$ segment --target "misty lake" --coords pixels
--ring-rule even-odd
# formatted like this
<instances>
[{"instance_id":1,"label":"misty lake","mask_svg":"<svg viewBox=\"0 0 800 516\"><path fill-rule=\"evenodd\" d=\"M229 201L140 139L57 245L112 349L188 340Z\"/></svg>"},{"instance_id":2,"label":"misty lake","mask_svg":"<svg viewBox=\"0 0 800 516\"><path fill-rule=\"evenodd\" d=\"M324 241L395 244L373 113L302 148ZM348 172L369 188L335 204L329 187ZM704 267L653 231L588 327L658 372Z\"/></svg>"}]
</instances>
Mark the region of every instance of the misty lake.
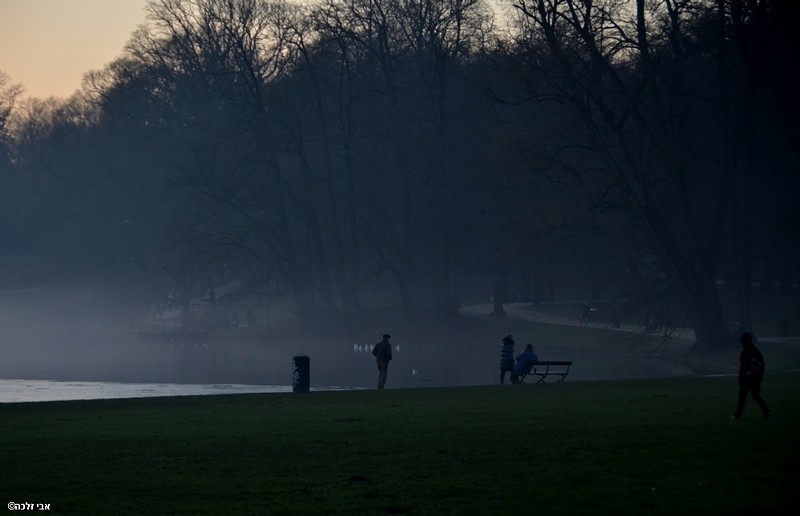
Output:
<instances>
[{"instance_id":1,"label":"misty lake","mask_svg":"<svg viewBox=\"0 0 800 516\"><path fill-rule=\"evenodd\" d=\"M370 343L319 341L258 341L211 339L181 342L156 342L138 339L133 335L116 336L113 341L106 339L95 340L83 335L73 335L69 346L63 346L66 336L48 344L27 347L5 355L0 367L0 402L186 395L225 394L241 392L291 392L292 357L299 354L311 356L311 386L313 390L373 388L378 376ZM463 346L451 343L402 342L394 345L394 357L389 370L388 388L442 387L494 384L498 382L499 345ZM575 361L567 381L644 378L683 375L726 373L731 371L654 356L612 356L601 354L542 349L538 350L542 359Z\"/></svg>"},{"instance_id":2,"label":"misty lake","mask_svg":"<svg viewBox=\"0 0 800 516\"><path fill-rule=\"evenodd\" d=\"M100 294L68 291L48 293L32 292L0 292L0 402L16 400L74 399L166 395L217 394L235 392L282 392L291 390L292 358L300 353L310 356L312 390L375 388L378 373L370 348L380 337L364 342L342 339L320 340L249 340L211 335L206 338L189 338L179 342L143 339L134 331L118 330L131 320L129 311L118 310L115 299ZM500 341L466 345L450 340L440 342L403 339L401 332L393 340L394 360L390 364L387 388L445 387L495 384L499 382ZM611 354L542 346L535 349L542 360L574 360L567 382L591 380L626 379L735 372L735 364L705 364L674 356L646 354Z\"/></svg>"}]
</instances>

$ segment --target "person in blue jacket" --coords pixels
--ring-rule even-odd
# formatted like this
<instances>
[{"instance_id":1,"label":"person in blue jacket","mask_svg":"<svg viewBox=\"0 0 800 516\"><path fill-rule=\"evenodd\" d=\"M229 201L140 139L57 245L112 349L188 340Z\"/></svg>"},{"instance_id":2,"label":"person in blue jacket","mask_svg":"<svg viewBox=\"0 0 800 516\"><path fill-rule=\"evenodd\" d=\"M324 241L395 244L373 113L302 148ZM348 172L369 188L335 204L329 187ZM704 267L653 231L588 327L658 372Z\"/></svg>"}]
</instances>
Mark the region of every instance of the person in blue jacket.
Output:
<instances>
[{"instance_id":1,"label":"person in blue jacket","mask_svg":"<svg viewBox=\"0 0 800 516\"><path fill-rule=\"evenodd\" d=\"M538 356L534 352L531 344L527 344L523 352L516 357L516 362L511 377L512 383L518 383L519 380L518 375L529 373L533 366L538 360Z\"/></svg>"}]
</instances>

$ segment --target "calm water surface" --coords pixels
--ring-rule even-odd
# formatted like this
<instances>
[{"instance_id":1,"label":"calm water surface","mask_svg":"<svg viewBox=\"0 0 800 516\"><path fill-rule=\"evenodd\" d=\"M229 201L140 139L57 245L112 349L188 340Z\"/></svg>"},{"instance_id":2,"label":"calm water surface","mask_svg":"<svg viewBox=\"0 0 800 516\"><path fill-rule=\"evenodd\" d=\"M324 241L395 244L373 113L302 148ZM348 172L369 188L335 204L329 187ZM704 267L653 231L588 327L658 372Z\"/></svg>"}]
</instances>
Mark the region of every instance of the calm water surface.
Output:
<instances>
[{"instance_id":1,"label":"calm water surface","mask_svg":"<svg viewBox=\"0 0 800 516\"><path fill-rule=\"evenodd\" d=\"M138 338L135 332L111 331L130 319L128 312L115 314L115 300L93 292L53 291L0 292L0 402L216 394L239 392L281 392L290 390L293 355L306 354L311 358L311 388L315 390L374 388L377 381L377 369L370 347L381 338L377 335L368 342L348 340L293 341L241 340L215 336L179 342L156 342ZM495 384L499 382L500 341L466 345L451 341L421 341L404 338L401 328L393 330L394 358L389 369L388 388L445 387ZM542 360L574 360L568 381L647 378L699 374L728 373L736 364L726 366L693 363L663 356L641 355L615 355L581 352L565 348L541 346L535 350Z\"/></svg>"},{"instance_id":2,"label":"calm water surface","mask_svg":"<svg viewBox=\"0 0 800 516\"><path fill-rule=\"evenodd\" d=\"M291 392L291 386L262 386L231 384L196 385L190 384L146 384L106 382L58 381L40 380L0 380L0 403L103 399L135 398L173 396L183 396L252 393L264 393Z\"/></svg>"},{"instance_id":3,"label":"calm water surface","mask_svg":"<svg viewBox=\"0 0 800 516\"><path fill-rule=\"evenodd\" d=\"M72 343L66 356L55 349L41 349L28 355L5 360L0 366L0 402L8 402L249 393L291 392L292 356L303 353L311 357L311 389L317 390L373 388L378 376L370 344L335 342L224 342L218 341L178 343L139 342L134 339L121 343ZM442 387L497 384L499 380L499 346L438 346L427 343L405 342L394 347L394 359L390 364L388 388ZM567 381L647 378L730 372L723 368L650 356L610 356L598 354L578 354L573 351L541 348L538 352L543 360L574 360Z\"/></svg>"}]
</instances>

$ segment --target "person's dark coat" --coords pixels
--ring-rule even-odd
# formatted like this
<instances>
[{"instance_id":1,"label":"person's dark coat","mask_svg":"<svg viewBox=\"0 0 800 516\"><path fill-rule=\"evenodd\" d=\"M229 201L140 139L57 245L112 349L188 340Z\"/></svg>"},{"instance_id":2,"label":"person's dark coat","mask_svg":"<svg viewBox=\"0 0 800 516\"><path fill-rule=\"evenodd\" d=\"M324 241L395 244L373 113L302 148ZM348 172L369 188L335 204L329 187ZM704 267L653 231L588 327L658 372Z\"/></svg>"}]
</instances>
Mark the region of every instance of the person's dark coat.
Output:
<instances>
[{"instance_id":1,"label":"person's dark coat","mask_svg":"<svg viewBox=\"0 0 800 516\"><path fill-rule=\"evenodd\" d=\"M739 372L739 384L750 383L759 383L763 380L765 368L765 362L762 354L754 345L747 345L743 347L739 360L740 361Z\"/></svg>"},{"instance_id":2,"label":"person's dark coat","mask_svg":"<svg viewBox=\"0 0 800 516\"><path fill-rule=\"evenodd\" d=\"M388 340L384 340L374 345L372 352L378 362L385 362L387 363L392 360L392 350L391 345Z\"/></svg>"},{"instance_id":3,"label":"person's dark coat","mask_svg":"<svg viewBox=\"0 0 800 516\"><path fill-rule=\"evenodd\" d=\"M501 354L500 367L501 371L509 371L513 370L514 362L514 346L515 342L510 336L506 336L503 340L501 350Z\"/></svg>"}]
</instances>

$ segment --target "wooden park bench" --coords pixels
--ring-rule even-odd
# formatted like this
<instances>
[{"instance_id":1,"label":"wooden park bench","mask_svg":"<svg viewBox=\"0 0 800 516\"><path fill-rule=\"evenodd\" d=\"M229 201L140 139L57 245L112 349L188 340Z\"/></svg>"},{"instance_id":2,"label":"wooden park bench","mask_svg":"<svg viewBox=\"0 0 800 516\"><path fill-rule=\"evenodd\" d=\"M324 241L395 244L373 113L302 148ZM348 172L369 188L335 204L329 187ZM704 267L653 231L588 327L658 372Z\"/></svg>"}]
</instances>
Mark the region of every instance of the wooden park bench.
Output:
<instances>
[{"instance_id":1,"label":"wooden park bench","mask_svg":"<svg viewBox=\"0 0 800 516\"><path fill-rule=\"evenodd\" d=\"M573 361L538 361L533 363L531 369L526 372L516 373L518 383L524 383L524 379L529 375L540 376L536 383L541 384L545 383L546 376L556 376L560 377L556 383L562 383L568 375Z\"/></svg>"}]
</instances>

